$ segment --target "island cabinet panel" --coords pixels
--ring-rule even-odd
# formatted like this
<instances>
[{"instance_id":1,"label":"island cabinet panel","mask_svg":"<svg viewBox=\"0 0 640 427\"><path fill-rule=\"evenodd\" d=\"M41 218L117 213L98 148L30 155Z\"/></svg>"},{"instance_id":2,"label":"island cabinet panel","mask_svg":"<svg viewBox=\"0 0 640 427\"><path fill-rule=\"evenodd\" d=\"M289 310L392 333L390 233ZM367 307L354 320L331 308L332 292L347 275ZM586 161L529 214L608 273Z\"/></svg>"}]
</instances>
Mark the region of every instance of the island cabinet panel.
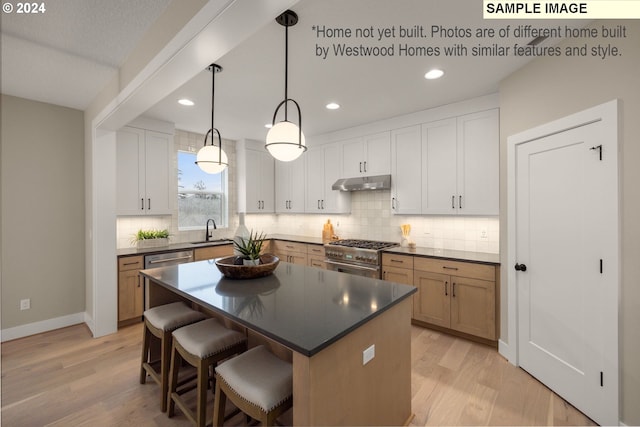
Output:
<instances>
[{"instance_id":1,"label":"island cabinet panel","mask_svg":"<svg viewBox=\"0 0 640 427\"><path fill-rule=\"evenodd\" d=\"M196 248L194 251L194 260L197 261L217 258L231 256L233 255L233 247L232 243L227 245L220 245L201 248Z\"/></svg>"},{"instance_id":2,"label":"island cabinet panel","mask_svg":"<svg viewBox=\"0 0 640 427\"><path fill-rule=\"evenodd\" d=\"M414 284L418 289L418 293L414 297L414 307L413 315L416 320L493 341L497 339L496 320L496 290L497 274L495 266L475 263L416 257L414 261Z\"/></svg>"},{"instance_id":3,"label":"island cabinet panel","mask_svg":"<svg viewBox=\"0 0 640 427\"><path fill-rule=\"evenodd\" d=\"M270 247L271 251L282 260L281 261L295 264L304 265L308 264L307 248L305 243L294 242L279 240L273 240Z\"/></svg>"},{"instance_id":4,"label":"island cabinet panel","mask_svg":"<svg viewBox=\"0 0 640 427\"><path fill-rule=\"evenodd\" d=\"M293 352L293 390L294 400L293 425L397 425L408 425L411 415L411 329L404 326L410 324L411 300L406 299L385 312L312 357L306 357L297 352ZM363 365L363 351L375 345L375 358Z\"/></svg>"},{"instance_id":5,"label":"island cabinet panel","mask_svg":"<svg viewBox=\"0 0 640 427\"><path fill-rule=\"evenodd\" d=\"M140 321L144 310L144 289L142 279L139 275L139 270L144 269L144 261L142 256L133 256L129 257L122 257L118 259L118 319L119 325L123 325L135 322Z\"/></svg>"}]
</instances>

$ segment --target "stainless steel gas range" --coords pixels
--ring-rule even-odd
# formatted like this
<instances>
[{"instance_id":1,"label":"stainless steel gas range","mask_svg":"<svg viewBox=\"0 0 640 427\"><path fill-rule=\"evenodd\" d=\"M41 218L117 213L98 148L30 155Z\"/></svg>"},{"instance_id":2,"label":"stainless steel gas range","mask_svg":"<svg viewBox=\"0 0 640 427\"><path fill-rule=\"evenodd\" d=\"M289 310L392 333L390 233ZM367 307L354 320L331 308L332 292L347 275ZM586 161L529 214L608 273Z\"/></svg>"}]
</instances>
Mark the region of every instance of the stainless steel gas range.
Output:
<instances>
[{"instance_id":1,"label":"stainless steel gas range","mask_svg":"<svg viewBox=\"0 0 640 427\"><path fill-rule=\"evenodd\" d=\"M342 272L373 278L381 278L381 250L399 245L393 242L387 242L351 239L344 239L335 241L325 244L325 252L327 269Z\"/></svg>"}]
</instances>

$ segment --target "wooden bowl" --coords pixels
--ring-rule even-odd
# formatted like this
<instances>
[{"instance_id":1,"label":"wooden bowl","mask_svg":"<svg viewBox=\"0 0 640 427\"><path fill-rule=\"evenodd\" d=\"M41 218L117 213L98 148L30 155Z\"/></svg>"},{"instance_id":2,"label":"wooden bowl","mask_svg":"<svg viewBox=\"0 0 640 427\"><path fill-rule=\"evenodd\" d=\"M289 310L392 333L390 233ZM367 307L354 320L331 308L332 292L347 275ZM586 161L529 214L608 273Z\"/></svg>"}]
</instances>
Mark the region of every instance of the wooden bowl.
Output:
<instances>
[{"instance_id":1,"label":"wooden bowl","mask_svg":"<svg viewBox=\"0 0 640 427\"><path fill-rule=\"evenodd\" d=\"M267 276L273 273L279 262L279 258L273 255L267 255L269 254L260 256L261 263L258 265L235 265L234 262L236 258L235 256L228 257L217 259L215 263L220 272L226 277L232 279L252 279Z\"/></svg>"}]
</instances>

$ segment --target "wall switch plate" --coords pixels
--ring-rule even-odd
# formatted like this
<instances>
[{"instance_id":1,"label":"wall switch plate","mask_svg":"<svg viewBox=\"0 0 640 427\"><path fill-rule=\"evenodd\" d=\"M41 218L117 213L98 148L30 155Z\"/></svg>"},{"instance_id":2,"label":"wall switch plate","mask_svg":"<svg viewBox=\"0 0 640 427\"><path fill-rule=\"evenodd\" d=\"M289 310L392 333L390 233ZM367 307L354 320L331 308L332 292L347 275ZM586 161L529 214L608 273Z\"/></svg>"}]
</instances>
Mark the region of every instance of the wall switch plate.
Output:
<instances>
[{"instance_id":1,"label":"wall switch plate","mask_svg":"<svg viewBox=\"0 0 640 427\"><path fill-rule=\"evenodd\" d=\"M20 310L29 310L30 308L30 299L22 299L20 302Z\"/></svg>"},{"instance_id":2,"label":"wall switch plate","mask_svg":"<svg viewBox=\"0 0 640 427\"><path fill-rule=\"evenodd\" d=\"M363 353L363 366L365 365L372 360L375 356L375 345L371 345L371 346L364 350Z\"/></svg>"}]
</instances>

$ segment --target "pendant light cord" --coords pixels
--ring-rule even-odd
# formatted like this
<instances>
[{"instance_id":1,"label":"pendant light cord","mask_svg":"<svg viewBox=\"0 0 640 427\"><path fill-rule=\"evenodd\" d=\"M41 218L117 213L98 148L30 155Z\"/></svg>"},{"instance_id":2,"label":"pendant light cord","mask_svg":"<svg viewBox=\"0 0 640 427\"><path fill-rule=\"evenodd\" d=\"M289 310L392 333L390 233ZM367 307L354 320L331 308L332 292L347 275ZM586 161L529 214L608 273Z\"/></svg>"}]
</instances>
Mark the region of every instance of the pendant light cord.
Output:
<instances>
[{"instance_id":1,"label":"pendant light cord","mask_svg":"<svg viewBox=\"0 0 640 427\"><path fill-rule=\"evenodd\" d=\"M285 121L288 121L288 105L287 107L288 102L286 102L288 99L288 30L289 26L288 23L285 27L285 98L284 96L285 102Z\"/></svg>"}]
</instances>

